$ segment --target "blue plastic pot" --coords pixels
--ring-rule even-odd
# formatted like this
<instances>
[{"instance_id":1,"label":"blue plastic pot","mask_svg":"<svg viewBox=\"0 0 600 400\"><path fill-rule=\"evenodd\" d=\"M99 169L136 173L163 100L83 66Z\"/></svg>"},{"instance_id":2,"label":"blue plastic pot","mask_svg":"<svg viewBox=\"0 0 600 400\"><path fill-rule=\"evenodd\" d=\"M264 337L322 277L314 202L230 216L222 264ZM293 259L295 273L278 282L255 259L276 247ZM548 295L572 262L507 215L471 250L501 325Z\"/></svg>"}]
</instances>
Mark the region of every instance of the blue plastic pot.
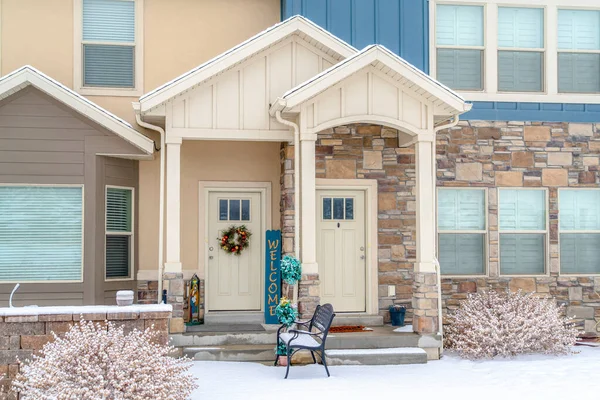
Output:
<instances>
[{"instance_id":1,"label":"blue plastic pot","mask_svg":"<svg viewBox=\"0 0 600 400\"><path fill-rule=\"evenodd\" d=\"M405 316L406 310L407 309L403 308L396 309L392 307L391 306L389 310L391 319L392 326L404 326Z\"/></svg>"}]
</instances>

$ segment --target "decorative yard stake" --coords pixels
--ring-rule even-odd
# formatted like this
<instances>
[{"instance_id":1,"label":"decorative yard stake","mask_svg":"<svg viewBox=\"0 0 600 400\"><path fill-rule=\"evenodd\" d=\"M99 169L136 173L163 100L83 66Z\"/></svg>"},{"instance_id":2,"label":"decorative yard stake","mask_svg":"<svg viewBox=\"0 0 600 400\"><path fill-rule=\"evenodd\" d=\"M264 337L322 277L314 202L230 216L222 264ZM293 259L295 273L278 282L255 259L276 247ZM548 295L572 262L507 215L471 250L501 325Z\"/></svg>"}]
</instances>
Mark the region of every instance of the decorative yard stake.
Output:
<instances>
[{"instance_id":1,"label":"decorative yard stake","mask_svg":"<svg viewBox=\"0 0 600 400\"><path fill-rule=\"evenodd\" d=\"M200 323L199 316L199 305L200 301L199 284L199 280L198 275L194 274L190 282L189 302L190 322L191 325L195 325Z\"/></svg>"},{"instance_id":2,"label":"decorative yard stake","mask_svg":"<svg viewBox=\"0 0 600 400\"><path fill-rule=\"evenodd\" d=\"M278 319L275 310L279 303L281 294L281 275L280 271L281 249L281 230L268 230L266 233L266 266L265 270L266 274L265 285L265 324L278 324Z\"/></svg>"}]
</instances>

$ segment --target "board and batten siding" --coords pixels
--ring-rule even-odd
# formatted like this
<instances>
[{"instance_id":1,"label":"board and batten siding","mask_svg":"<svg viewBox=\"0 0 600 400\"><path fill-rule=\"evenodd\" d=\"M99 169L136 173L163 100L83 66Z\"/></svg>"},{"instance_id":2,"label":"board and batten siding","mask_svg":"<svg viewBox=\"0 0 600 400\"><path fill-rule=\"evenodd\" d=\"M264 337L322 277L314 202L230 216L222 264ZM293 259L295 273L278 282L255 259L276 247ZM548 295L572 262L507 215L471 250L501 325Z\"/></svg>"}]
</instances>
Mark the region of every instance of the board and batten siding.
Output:
<instances>
[{"instance_id":1,"label":"board and batten siding","mask_svg":"<svg viewBox=\"0 0 600 400\"><path fill-rule=\"evenodd\" d=\"M167 109L170 114L167 119L173 128L186 128L197 129L200 133L202 129L216 129L224 132L235 130L288 131L288 128L269 115L269 105L288 90L309 79L338 62L337 60L297 35L293 35L279 43L210 80L206 81L180 96Z\"/></svg>"},{"instance_id":2,"label":"board and batten siding","mask_svg":"<svg viewBox=\"0 0 600 400\"><path fill-rule=\"evenodd\" d=\"M40 91L30 86L0 101L0 184L71 184L84 186L84 263L82 283L22 283L14 298L15 305L80 305L114 303L114 291L121 288L132 288L133 282L104 282L104 212L105 184L137 187L137 161L118 159L97 154L133 154L140 152L130 144ZM7 305L9 296L14 284L0 284L0 305Z\"/></svg>"}]
</instances>

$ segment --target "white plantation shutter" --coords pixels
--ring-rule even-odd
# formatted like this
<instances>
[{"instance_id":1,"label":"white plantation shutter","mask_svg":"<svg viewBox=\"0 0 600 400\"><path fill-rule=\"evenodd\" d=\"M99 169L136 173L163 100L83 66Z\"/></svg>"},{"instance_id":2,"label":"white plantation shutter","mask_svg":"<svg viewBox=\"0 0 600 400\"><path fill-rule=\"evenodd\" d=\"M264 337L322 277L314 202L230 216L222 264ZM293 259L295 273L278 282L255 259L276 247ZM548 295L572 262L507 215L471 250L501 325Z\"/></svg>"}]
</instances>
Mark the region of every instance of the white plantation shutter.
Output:
<instances>
[{"instance_id":1,"label":"white plantation shutter","mask_svg":"<svg viewBox=\"0 0 600 400\"><path fill-rule=\"evenodd\" d=\"M600 92L600 11L586 10L558 10L558 46L559 50L558 59L559 76L558 80L559 92L568 93L593 93ZM577 51L594 51L594 53L581 53Z\"/></svg>"},{"instance_id":2,"label":"white plantation shutter","mask_svg":"<svg viewBox=\"0 0 600 400\"><path fill-rule=\"evenodd\" d=\"M82 187L16 186L2 186L0 190L0 280L21 282L36 281L80 281L82 277L83 236Z\"/></svg>"},{"instance_id":3,"label":"white plantation shutter","mask_svg":"<svg viewBox=\"0 0 600 400\"><path fill-rule=\"evenodd\" d=\"M439 258L441 273L447 275L475 275L484 273L484 234L439 234L438 238L439 254Z\"/></svg>"},{"instance_id":4,"label":"white plantation shutter","mask_svg":"<svg viewBox=\"0 0 600 400\"><path fill-rule=\"evenodd\" d=\"M483 28L483 6L468 6L438 5L436 9L436 46L450 46L459 48L437 48L437 79L443 83L454 89L479 90L483 88L482 76L483 60L483 49L469 49L463 47L482 47L484 43Z\"/></svg>"},{"instance_id":5,"label":"white plantation shutter","mask_svg":"<svg viewBox=\"0 0 600 400\"><path fill-rule=\"evenodd\" d=\"M500 248L501 274L506 275L528 274L529 275L545 273L545 234L500 234Z\"/></svg>"},{"instance_id":6,"label":"white plantation shutter","mask_svg":"<svg viewBox=\"0 0 600 400\"><path fill-rule=\"evenodd\" d=\"M83 0L83 77L85 86L104 87L131 88L135 86L134 72L135 68L135 2L127 0Z\"/></svg>"},{"instance_id":7,"label":"white plantation shutter","mask_svg":"<svg viewBox=\"0 0 600 400\"><path fill-rule=\"evenodd\" d=\"M546 211L545 192L541 190L522 190L500 189L499 212L499 222L501 230L545 230L546 222Z\"/></svg>"},{"instance_id":8,"label":"white plantation shutter","mask_svg":"<svg viewBox=\"0 0 600 400\"><path fill-rule=\"evenodd\" d=\"M544 49L544 18L543 9L535 8L498 7L498 46L499 50L498 57L499 90L508 91L543 91L542 81L543 77L543 52L515 51L513 49ZM502 52L502 48L511 50Z\"/></svg>"},{"instance_id":9,"label":"white plantation shutter","mask_svg":"<svg viewBox=\"0 0 600 400\"><path fill-rule=\"evenodd\" d=\"M485 229L485 216L484 209L485 205L484 190L453 190L447 189L438 191L438 225L440 230L481 230Z\"/></svg>"},{"instance_id":10,"label":"white plantation shutter","mask_svg":"<svg viewBox=\"0 0 600 400\"><path fill-rule=\"evenodd\" d=\"M108 187L106 194L106 255L105 259L106 263L106 278L126 278L130 277L131 267L132 229L133 207L133 190L125 188L116 188Z\"/></svg>"},{"instance_id":11,"label":"white plantation shutter","mask_svg":"<svg viewBox=\"0 0 600 400\"><path fill-rule=\"evenodd\" d=\"M560 227L561 231L578 230L600 230L600 190L561 190L559 196L559 209Z\"/></svg>"},{"instance_id":12,"label":"white plantation shutter","mask_svg":"<svg viewBox=\"0 0 600 400\"><path fill-rule=\"evenodd\" d=\"M560 263L561 273L566 274L596 274L600 273L600 234L566 234L562 233L560 236Z\"/></svg>"}]
</instances>

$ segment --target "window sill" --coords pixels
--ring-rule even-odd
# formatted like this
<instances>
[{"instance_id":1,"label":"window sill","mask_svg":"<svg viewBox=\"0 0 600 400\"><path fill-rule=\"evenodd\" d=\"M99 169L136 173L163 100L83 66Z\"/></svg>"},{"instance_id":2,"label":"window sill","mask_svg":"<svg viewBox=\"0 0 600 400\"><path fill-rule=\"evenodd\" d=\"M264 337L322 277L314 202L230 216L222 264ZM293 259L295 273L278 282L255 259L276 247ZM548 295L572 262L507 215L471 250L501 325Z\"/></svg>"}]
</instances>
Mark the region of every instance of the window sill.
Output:
<instances>
[{"instance_id":1,"label":"window sill","mask_svg":"<svg viewBox=\"0 0 600 400\"><path fill-rule=\"evenodd\" d=\"M130 97L138 97L143 95L143 91L138 89L130 89L108 88L99 88L85 87L81 87L76 90L79 94L86 96L107 96Z\"/></svg>"}]
</instances>

